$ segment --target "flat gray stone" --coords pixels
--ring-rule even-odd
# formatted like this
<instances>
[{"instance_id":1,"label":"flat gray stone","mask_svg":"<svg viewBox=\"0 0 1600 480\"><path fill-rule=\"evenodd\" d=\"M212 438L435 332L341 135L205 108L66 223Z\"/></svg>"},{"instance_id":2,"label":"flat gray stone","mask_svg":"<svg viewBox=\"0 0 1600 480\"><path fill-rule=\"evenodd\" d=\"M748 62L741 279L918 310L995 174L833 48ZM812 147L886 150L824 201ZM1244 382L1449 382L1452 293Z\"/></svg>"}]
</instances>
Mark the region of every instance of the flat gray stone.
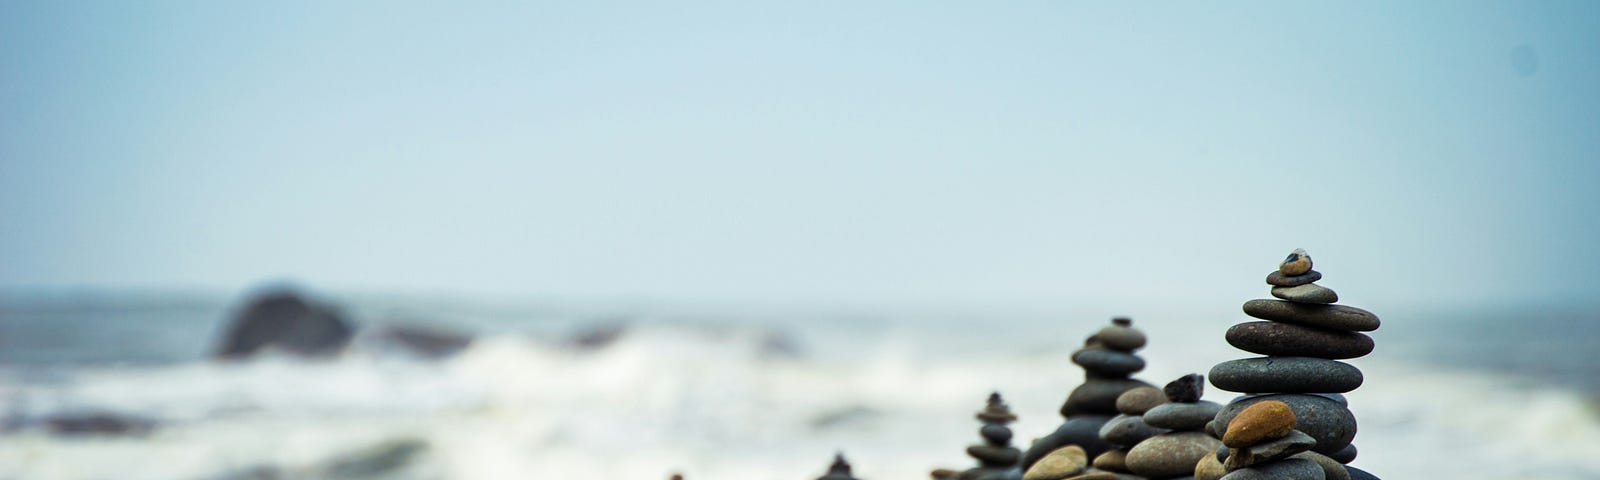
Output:
<instances>
[{"instance_id":1,"label":"flat gray stone","mask_svg":"<svg viewBox=\"0 0 1600 480\"><path fill-rule=\"evenodd\" d=\"M1145 413L1144 422L1154 427L1182 431L1203 429L1207 423L1211 421L1222 408L1220 404L1207 401L1201 401L1192 403L1168 403L1156 406Z\"/></svg>"},{"instance_id":2,"label":"flat gray stone","mask_svg":"<svg viewBox=\"0 0 1600 480\"><path fill-rule=\"evenodd\" d=\"M1071 358L1074 363L1083 367L1086 371L1101 376L1123 377L1139 371L1145 369L1145 361L1141 358L1130 353L1104 348L1085 348L1074 353Z\"/></svg>"},{"instance_id":3,"label":"flat gray stone","mask_svg":"<svg viewBox=\"0 0 1600 480\"><path fill-rule=\"evenodd\" d=\"M1322 278L1322 273L1312 270L1304 274L1292 276L1286 275L1279 271L1274 271L1270 273L1266 279L1266 283L1275 286L1292 287L1316 282Z\"/></svg>"},{"instance_id":4,"label":"flat gray stone","mask_svg":"<svg viewBox=\"0 0 1600 480\"><path fill-rule=\"evenodd\" d=\"M1153 427L1149 425L1139 416L1119 415L1102 426L1099 435L1102 439L1112 444L1131 447L1151 437L1168 432L1167 429Z\"/></svg>"},{"instance_id":5,"label":"flat gray stone","mask_svg":"<svg viewBox=\"0 0 1600 480\"><path fill-rule=\"evenodd\" d=\"M1242 350L1268 356L1300 356L1333 359L1357 358L1371 353L1375 346L1373 339L1365 334L1348 331L1305 326L1290 323L1258 321L1241 323L1233 326L1224 334L1228 343Z\"/></svg>"},{"instance_id":6,"label":"flat gray stone","mask_svg":"<svg viewBox=\"0 0 1600 480\"><path fill-rule=\"evenodd\" d=\"M1270 291L1274 297L1298 303L1323 304L1330 304L1338 302L1338 295L1334 290L1314 284L1305 284L1292 287L1273 287Z\"/></svg>"},{"instance_id":7,"label":"flat gray stone","mask_svg":"<svg viewBox=\"0 0 1600 480\"><path fill-rule=\"evenodd\" d=\"M1306 357L1259 357L1227 361L1214 366L1209 375L1213 386L1223 390L1247 393L1345 393L1357 388L1363 383L1363 376L1360 370L1346 363L1326 359Z\"/></svg>"},{"instance_id":8,"label":"flat gray stone","mask_svg":"<svg viewBox=\"0 0 1600 480\"><path fill-rule=\"evenodd\" d=\"M1254 318L1341 330L1366 332L1378 329L1381 323L1377 316L1363 309L1342 305L1324 305L1297 303L1282 300L1256 299L1245 302L1243 312Z\"/></svg>"}]
</instances>

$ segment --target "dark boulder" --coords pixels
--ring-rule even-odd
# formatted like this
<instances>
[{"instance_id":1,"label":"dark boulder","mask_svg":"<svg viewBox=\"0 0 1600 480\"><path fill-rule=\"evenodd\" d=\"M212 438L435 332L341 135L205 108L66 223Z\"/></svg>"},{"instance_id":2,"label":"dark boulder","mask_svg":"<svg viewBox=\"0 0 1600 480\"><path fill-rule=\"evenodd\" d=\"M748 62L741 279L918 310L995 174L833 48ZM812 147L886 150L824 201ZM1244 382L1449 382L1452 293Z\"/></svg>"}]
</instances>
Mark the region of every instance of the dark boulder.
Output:
<instances>
[{"instance_id":1,"label":"dark boulder","mask_svg":"<svg viewBox=\"0 0 1600 480\"><path fill-rule=\"evenodd\" d=\"M354 329L334 307L311 302L291 291L271 291L252 298L231 321L214 356L225 359L247 358L265 349L274 349L302 356L330 356L340 353L350 342Z\"/></svg>"},{"instance_id":2,"label":"dark boulder","mask_svg":"<svg viewBox=\"0 0 1600 480\"><path fill-rule=\"evenodd\" d=\"M53 415L43 419L43 424L52 434L66 436L88 436L92 435L103 436L140 435L147 434L155 428L156 421L148 419L104 412L90 412L86 413L66 413Z\"/></svg>"}]
</instances>

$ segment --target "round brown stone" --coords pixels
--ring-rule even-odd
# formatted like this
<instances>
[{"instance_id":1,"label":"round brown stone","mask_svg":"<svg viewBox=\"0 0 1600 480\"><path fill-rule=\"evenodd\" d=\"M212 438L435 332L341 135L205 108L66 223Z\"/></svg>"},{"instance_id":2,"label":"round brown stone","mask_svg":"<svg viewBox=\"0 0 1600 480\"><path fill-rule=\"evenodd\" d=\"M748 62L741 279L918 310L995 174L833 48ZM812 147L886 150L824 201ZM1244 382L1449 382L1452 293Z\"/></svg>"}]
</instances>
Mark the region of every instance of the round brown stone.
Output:
<instances>
[{"instance_id":1,"label":"round brown stone","mask_svg":"<svg viewBox=\"0 0 1600 480\"><path fill-rule=\"evenodd\" d=\"M1305 274L1311 270L1313 265L1311 257L1302 249L1295 249L1284 261L1280 263L1279 271L1285 275L1294 276Z\"/></svg>"},{"instance_id":2,"label":"round brown stone","mask_svg":"<svg viewBox=\"0 0 1600 480\"><path fill-rule=\"evenodd\" d=\"M1126 461L1127 449L1117 449L1105 452L1095 458L1092 463L1093 467L1098 469L1117 472L1127 472Z\"/></svg>"},{"instance_id":3,"label":"round brown stone","mask_svg":"<svg viewBox=\"0 0 1600 480\"><path fill-rule=\"evenodd\" d=\"M1288 434L1296 424L1296 417L1288 405L1280 401L1270 400L1249 405L1230 421L1221 442L1231 448L1244 448L1266 440L1280 438Z\"/></svg>"}]
</instances>

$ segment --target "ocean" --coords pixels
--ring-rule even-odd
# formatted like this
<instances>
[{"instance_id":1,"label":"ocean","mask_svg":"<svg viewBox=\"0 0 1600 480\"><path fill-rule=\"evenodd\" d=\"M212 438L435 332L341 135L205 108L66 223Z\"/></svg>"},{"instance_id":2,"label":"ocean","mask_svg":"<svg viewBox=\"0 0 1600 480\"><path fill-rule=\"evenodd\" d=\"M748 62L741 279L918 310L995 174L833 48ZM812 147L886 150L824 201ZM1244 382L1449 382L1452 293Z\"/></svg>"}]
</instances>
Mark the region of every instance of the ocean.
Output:
<instances>
[{"instance_id":1,"label":"ocean","mask_svg":"<svg viewBox=\"0 0 1600 480\"><path fill-rule=\"evenodd\" d=\"M1228 359L1251 356L1224 343L1223 331L1247 319L1237 308L1247 297L1199 308L1143 307L1120 311L865 310L553 301L330 294L362 328L350 348L336 358L308 360L272 354L232 363L207 359L239 298L231 295L88 291L31 292L0 294L0 479L243 479L306 478L486 479L513 478L664 479L677 472L689 479L810 479L822 474L835 452L843 452L863 479L925 478L931 468L968 468L975 463L963 450L979 440L973 416L991 391L1000 391L1021 419L1013 425L1019 447L1059 426L1059 405L1084 376L1068 355L1113 315L1127 314L1150 337L1140 378L1157 385ZM1349 362L1364 370L1366 383L1346 396L1360 424L1356 465L1383 478L1530 479L1600 479L1600 312L1591 305L1508 306L1497 309L1380 308L1356 303L1384 318L1374 354ZM453 356L435 360L398 352L366 332L400 323L472 334L472 344ZM75 434L51 419L100 418L115 434ZM1235 395L1207 387L1205 399L1224 403Z\"/></svg>"}]
</instances>

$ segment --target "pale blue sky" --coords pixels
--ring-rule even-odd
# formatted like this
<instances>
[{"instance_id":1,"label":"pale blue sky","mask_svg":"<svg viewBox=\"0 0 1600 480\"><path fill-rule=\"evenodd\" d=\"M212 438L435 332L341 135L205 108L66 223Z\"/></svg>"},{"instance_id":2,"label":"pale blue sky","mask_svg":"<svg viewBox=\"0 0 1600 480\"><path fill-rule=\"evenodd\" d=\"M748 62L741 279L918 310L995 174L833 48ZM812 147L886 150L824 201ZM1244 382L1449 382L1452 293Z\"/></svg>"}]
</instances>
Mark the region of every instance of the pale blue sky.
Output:
<instances>
[{"instance_id":1,"label":"pale blue sky","mask_svg":"<svg viewBox=\"0 0 1600 480\"><path fill-rule=\"evenodd\" d=\"M238 289L267 279L290 278L321 288L784 302L1055 304L1107 301L1193 302L1265 294L1260 280L1290 248L1306 246L1341 293L1390 303L1594 298L1600 251L1600 2L1352 2L1129 5L1125 2L572 2L568 4L337 2L7 2L0 3L0 287L77 286Z\"/></svg>"}]
</instances>

